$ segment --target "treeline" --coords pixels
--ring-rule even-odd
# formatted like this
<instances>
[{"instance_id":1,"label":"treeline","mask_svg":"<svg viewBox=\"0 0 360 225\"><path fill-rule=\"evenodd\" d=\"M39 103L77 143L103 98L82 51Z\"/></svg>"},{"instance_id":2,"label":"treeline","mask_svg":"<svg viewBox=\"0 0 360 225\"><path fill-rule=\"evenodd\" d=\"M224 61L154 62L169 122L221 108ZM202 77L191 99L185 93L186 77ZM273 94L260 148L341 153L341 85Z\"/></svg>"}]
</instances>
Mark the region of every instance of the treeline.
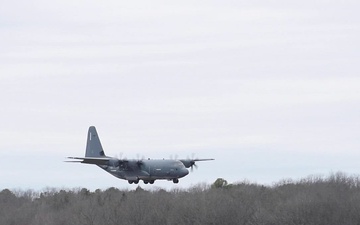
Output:
<instances>
[{"instance_id":1,"label":"treeline","mask_svg":"<svg viewBox=\"0 0 360 225\"><path fill-rule=\"evenodd\" d=\"M188 189L175 189L167 191L161 189L150 191L145 191L139 187L133 191L112 188L92 192L86 189L67 190L48 189L40 192L3 189L0 193L0 225L109 225L132 224L137 225L144 224L148 225L157 224L202 224L227 224L268 225L290 224L295 225L351 225L360 224L360 176L351 176L341 173L336 173L326 177L312 176L297 181L289 180L283 180L271 186L266 186L245 181L239 183L229 184L223 179L218 179L212 184L199 184Z\"/></svg>"}]
</instances>

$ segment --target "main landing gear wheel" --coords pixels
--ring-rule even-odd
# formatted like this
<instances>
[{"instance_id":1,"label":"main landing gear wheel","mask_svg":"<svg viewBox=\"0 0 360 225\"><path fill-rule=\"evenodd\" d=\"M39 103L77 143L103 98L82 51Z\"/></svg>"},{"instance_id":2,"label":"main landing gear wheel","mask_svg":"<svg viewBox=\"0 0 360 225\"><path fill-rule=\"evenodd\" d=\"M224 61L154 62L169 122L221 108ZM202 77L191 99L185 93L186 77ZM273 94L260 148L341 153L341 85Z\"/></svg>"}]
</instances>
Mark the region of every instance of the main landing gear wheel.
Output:
<instances>
[{"instance_id":1,"label":"main landing gear wheel","mask_svg":"<svg viewBox=\"0 0 360 225\"><path fill-rule=\"evenodd\" d=\"M176 177L174 180L173 178L173 183L179 183L179 181Z\"/></svg>"},{"instance_id":2,"label":"main landing gear wheel","mask_svg":"<svg viewBox=\"0 0 360 225\"><path fill-rule=\"evenodd\" d=\"M144 180L144 182L143 180L144 184L154 184L154 181L156 180Z\"/></svg>"},{"instance_id":3,"label":"main landing gear wheel","mask_svg":"<svg viewBox=\"0 0 360 225\"><path fill-rule=\"evenodd\" d=\"M139 180L134 180L136 181L130 180L128 180L129 185L130 184L134 184L132 183L137 184L138 184Z\"/></svg>"}]
</instances>

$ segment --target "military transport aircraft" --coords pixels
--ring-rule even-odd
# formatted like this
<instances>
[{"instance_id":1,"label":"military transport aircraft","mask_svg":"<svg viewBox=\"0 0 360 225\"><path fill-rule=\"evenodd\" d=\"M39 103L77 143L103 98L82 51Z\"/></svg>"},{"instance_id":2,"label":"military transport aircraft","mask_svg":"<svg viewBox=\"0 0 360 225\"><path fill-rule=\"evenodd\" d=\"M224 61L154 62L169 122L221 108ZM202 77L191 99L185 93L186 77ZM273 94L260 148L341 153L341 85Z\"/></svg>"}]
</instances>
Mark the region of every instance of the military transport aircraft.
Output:
<instances>
[{"instance_id":1,"label":"military transport aircraft","mask_svg":"<svg viewBox=\"0 0 360 225\"><path fill-rule=\"evenodd\" d=\"M83 160L81 161L65 161L68 162L77 162L96 165L118 178L127 180L129 184L137 184L141 179L146 184L153 184L155 180L160 179L173 181L173 183L178 183L180 178L186 176L190 172L185 168L189 168L193 169L193 166L198 167L194 162L201 161L215 160L213 159L183 159L179 160L169 159L162 159L158 160L148 159L144 160L144 159L139 160L133 159L120 159L106 156L104 152L95 127L91 126L88 131L86 150L85 157L68 157L69 159L78 160Z\"/></svg>"}]
</instances>

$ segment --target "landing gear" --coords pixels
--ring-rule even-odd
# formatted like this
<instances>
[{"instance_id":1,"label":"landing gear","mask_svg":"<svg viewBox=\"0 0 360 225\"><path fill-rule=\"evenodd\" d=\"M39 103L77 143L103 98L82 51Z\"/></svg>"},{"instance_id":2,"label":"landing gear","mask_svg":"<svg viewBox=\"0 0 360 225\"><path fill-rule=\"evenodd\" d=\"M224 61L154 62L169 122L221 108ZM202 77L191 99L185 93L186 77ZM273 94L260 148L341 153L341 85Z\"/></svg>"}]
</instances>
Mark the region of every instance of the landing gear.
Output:
<instances>
[{"instance_id":1,"label":"landing gear","mask_svg":"<svg viewBox=\"0 0 360 225\"><path fill-rule=\"evenodd\" d=\"M128 180L129 185L130 184L134 184L132 183L137 184L138 184L139 180Z\"/></svg>"},{"instance_id":2,"label":"landing gear","mask_svg":"<svg viewBox=\"0 0 360 225\"><path fill-rule=\"evenodd\" d=\"M174 178L173 181L173 183L179 183L179 180L176 178Z\"/></svg>"},{"instance_id":3,"label":"landing gear","mask_svg":"<svg viewBox=\"0 0 360 225\"><path fill-rule=\"evenodd\" d=\"M143 180L144 184L149 184L147 183L151 184L155 184L154 183L155 180L144 180L144 182Z\"/></svg>"},{"instance_id":4,"label":"landing gear","mask_svg":"<svg viewBox=\"0 0 360 225\"><path fill-rule=\"evenodd\" d=\"M128 180L128 183L131 184L138 184L139 183L139 179L135 180ZM144 184L154 184L155 180L143 180ZM176 183L179 181L176 179L178 181ZM175 184L175 181L174 182Z\"/></svg>"}]
</instances>

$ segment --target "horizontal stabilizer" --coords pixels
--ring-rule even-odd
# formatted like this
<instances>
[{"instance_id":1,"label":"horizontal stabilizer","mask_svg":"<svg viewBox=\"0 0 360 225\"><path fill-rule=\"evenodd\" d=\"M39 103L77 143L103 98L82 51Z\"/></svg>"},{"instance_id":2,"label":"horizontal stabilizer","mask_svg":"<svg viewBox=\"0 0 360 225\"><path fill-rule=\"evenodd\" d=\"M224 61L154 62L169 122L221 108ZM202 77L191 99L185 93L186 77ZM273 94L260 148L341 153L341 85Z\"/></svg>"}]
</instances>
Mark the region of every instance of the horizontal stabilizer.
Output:
<instances>
[{"instance_id":1,"label":"horizontal stabilizer","mask_svg":"<svg viewBox=\"0 0 360 225\"><path fill-rule=\"evenodd\" d=\"M89 164L103 165L107 165L109 161L112 158L104 157L68 157L69 159L84 160L82 161L65 161L68 162L77 162Z\"/></svg>"}]
</instances>

